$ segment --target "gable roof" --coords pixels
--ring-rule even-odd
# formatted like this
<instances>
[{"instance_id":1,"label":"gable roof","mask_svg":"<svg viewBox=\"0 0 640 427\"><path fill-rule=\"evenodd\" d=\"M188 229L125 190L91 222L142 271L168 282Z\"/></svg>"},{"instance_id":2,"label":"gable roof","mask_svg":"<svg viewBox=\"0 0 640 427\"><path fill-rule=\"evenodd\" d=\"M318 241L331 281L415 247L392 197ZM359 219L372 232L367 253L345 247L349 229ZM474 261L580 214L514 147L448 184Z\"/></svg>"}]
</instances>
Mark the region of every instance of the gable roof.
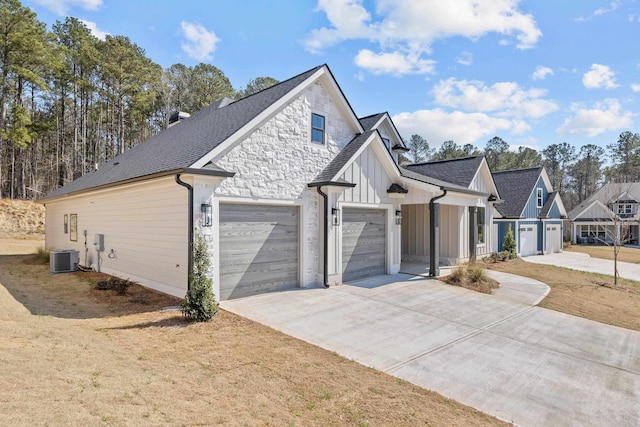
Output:
<instances>
[{"instance_id":1,"label":"gable roof","mask_svg":"<svg viewBox=\"0 0 640 427\"><path fill-rule=\"evenodd\" d=\"M403 166L407 170L432 178L466 188L468 189L472 182L485 156L473 156L463 158L443 160L407 165Z\"/></svg>"},{"instance_id":2,"label":"gable roof","mask_svg":"<svg viewBox=\"0 0 640 427\"><path fill-rule=\"evenodd\" d=\"M384 112L383 112L360 118L359 119L360 122L365 131L371 130L380 120L380 119L384 117L386 113Z\"/></svg>"},{"instance_id":3,"label":"gable roof","mask_svg":"<svg viewBox=\"0 0 640 427\"><path fill-rule=\"evenodd\" d=\"M189 173L196 173L198 169L192 168L193 164L202 158L233 135L279 100L284 97L325 66L329 72L327 65L320 65L273 86L219 108L216 103L204 108L187 119L155 135L100 166L98 170L88 173L47 195L43 200L60 196L138 179L144 179L177 170L189 169ZM204 173L213 174L217 171L223 176L229 176L229 172L220 170L213 165L207 165Z\"/></svg>"},{"instance_id":4,"label":"gable roof","mask_svg":"<svg viewBox=\"0 0 640 427\"><path fill-rule=\"evenodd\" d=\"M578 217L594 203L597 202L607 209L607 205L613 200L623 195L623 199L627 200L631 199L640 200L640 182L634 183L610 183L605 185L569 212L569 218L573 220Z\"/></svg>"},{"instance_id":5,"label":"gable roof","mask_svg":"<svg viewBox=\"0 0 640 427\"><path fill-rule=\"evenodd\" d=\"M503 203L495 206L498 211L503 217L510 218L520 218L544 167L535 167L531 168L505 171L492 173L493 178Z\"/></svg>"}]
</instances>

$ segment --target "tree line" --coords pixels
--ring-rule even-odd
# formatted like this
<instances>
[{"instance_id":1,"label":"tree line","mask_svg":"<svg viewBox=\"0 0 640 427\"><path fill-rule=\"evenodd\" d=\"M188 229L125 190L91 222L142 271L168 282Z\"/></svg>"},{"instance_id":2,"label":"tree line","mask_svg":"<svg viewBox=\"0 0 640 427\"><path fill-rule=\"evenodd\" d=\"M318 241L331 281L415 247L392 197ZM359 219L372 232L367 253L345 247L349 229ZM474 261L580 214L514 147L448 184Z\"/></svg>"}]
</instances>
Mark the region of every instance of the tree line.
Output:
<instances>
[{"instance_id":1,"label":"tree line","mask_svg":"<svg viewBox=\"0 0 640 427\"><path fill-rule=\"evenodd\" d=\"M497 136L490 139L482 149L471 144L459 145L452 141L445 141L438 150L432 149L427 141L419 135L415 134L405 143L410 151L400 159L401 162L412 163L480 155L484 155L492 172L541 166L545 167L553 187L560 195L567 209L571 209L590 196L604 184L614 182L623 183L640 182L640 134L626 131L621 133L617 141L607 145L607 153L602 147L592 144L586 144L578 149L567 142L551 144L540 152L529 147L519 147L514 151L507 142Z\"/></svg>"},{"instance_id":2,"label":"tree line","mask_svg":"<svg viewBox=\"0 0 640 427\"><path fill-rule=\"evenodd\" d=\"M36 14L17 0L0 0L0 198L37 199L96 167L166 128L170 115L178 110L193 113L225 97L239 99L275 84L277 80L270 77L259 77L249 82L245 88L236 90L221 70L205 62L194 66L176 64L164 69L146 56L145 51L127 37L107 35L104 41L96 38L80 20L70 17L55 23L50 31ZM515 151L500 137L493 137L483 149L470 144L460 146L453 141L445 141L438 150L433 150L424 138L415 134L406 142L410 150L402 160L410 163L483 154L493 171L545 165L555 190L559 191L568 209L580 203L604 183L640 181L640 134L624 131L618 140L607 145L608 157L603 148L592 144L583 145L579 150L565 142L551 145L540 152L528 147L520 147Z\"/></svg>"},{"instance_id":3,"label":"tree line","mask_svg":"<svg viewBox=\"0 0 640 427\"><path fill-rule=\"evenodd\" d=\"M50 30L37 18L36 14L17 0L0 0L0 198L36 199L86 173L120 153L166 128L170 115L176 111L194 112L224 97L241 98L278 82L271 77L259 77L249 82L244 89L235 90L225 74L213 65L202 63L192 67L176 64L164 69L146 56L145 51L127 37L107 35L104 41L96 38L80 20L70 17L55 23Z\"/></svg>"}]
</instances>

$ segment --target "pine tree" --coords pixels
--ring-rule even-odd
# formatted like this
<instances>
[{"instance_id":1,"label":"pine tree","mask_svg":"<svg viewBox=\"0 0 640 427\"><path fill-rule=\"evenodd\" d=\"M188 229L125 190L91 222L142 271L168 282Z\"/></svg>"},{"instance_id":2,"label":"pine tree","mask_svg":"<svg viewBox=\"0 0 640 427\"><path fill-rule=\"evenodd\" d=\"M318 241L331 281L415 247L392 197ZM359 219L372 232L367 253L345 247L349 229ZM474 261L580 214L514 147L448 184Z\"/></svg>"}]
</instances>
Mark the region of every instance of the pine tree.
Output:
<instances>
[{"instance_id":1,"label":"pine tree","mask_svg":"<svg viewBox=\"0 0 640 427\"><path fill-rule=\"evenodd\" d=\"M212 291L212 280L207 276L210 268L210 259L205 238L198 234L197 241L194 246L193 259L193 270L190 276L190 287L181 305L181 311L184 317L191 321L204 322L209 320L217 313L218 305Z\"/></svg>"},{"instance_id":2,"label":"pine tree","mask_svg":"<svg viewBox=\"0 0 640 427\"><path fill-rule=\"evenodd\" d=\"M509 255L509 259L513 259L517 257L516 243L515 241L511 224L509 222L507 232L504 238L502 250Z\"/></svg>"}]
</instances>

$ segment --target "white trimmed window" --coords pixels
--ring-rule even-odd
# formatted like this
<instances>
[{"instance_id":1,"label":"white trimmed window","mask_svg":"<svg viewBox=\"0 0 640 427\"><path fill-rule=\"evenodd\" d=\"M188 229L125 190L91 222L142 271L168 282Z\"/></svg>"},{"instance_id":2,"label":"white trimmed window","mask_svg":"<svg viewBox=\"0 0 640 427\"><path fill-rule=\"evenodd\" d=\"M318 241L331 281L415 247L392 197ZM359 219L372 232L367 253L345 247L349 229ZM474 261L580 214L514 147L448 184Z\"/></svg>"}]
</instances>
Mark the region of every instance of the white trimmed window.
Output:
<instances>
[{"instance_id":1,"label":"white trimmed window","mask_svg":"<svg viewBox=\"0 0 640 427\"><path fill-rule=\"evenodd\" d=\"M390 142L389 138L382 137L382 140L384 144L387 148L387 149L391 149Z\"/></svg>"},{"instance_id":2,"label":"white trimmed window","mask_svg":"<svg viewBox=\"0 0 640 427\"><path fill-rule=\"evenodd\" d=\"M485 215L486 209L483 207L477 207L477 224L478 244L486 244L486 222Z\"/></svg>"},{"instance_id":3,"label":"white trimmed window","mask_svg":"<svg viewBox=\"0 0 640 427\"><path fill-rule=\"evenodd\" d=\"M542 208L544 204L543 201L543 189L541 188L537 188L537 195L536 193L537 201L537 208Z\"/></svg>"},{"instance_id":4,"label":"white trimmed window","mask_svg":"<svg viewBox=\"0 0 640 427\"><path fill-rule=\"evenodd\" d=\"M628 203L620 203L622 204L618 204L617 211L618 214L631 214L632 212L632 204Z\"/></svg>"},{"instance_id":5,"label":"white trimmed window","mask_svg":"<svg viewBox=\"0 0 640 427\"><path fill-rule=\"evenodd\" d=\"M311 142L319 144L325 144L325 117L318 114L312 113L311 126Z\"/></svg>"}]
</instances>

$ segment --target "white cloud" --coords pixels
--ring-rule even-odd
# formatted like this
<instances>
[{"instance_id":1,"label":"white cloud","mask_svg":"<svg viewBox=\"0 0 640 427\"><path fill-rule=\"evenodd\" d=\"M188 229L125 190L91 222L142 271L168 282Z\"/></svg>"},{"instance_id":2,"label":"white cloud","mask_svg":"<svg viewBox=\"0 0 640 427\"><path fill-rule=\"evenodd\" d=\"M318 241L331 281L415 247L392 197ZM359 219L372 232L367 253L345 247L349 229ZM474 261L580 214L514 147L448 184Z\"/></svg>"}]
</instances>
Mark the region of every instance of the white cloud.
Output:
<instances>
[{"instance_id":1,"label":"white cloud","mask_svg":"<svg viewBox=\"0 0 640 427\"><path fill-rule=\"evenodd\" d=\"M377 54L369 50L365 49L358 52L354 60L355 64L361 68L365 69L376 75L383 74L403 75L404 74L428 74L433 72L435 61L406 56L399 52Z\"/></svg>"},{"instance_id":2,"label":"white cloud","mask_svg":"<svg viewBox=\"0 0 640 427\"><path fill-rule=\"evenodd\" d=\"M583 134L591 137L596 136L607 131L613 131L622 129L632 127L633 123L633 114L629 111L623 111L618 100L614 99L609 99L595 105L591 108L585 108L578 104L571 105L574 115L566 119L563 124L555 131L559 134Z\"/></svg>"},{"instance_id":3,"label":"white cloud","mask_svg":"<svg viewBox=\"0 0 640 427\"><path fill-rule=\"evenodd\" d=\"M97 10L103 4L103 0L32 0L36 3L41 5L45 7L51 11L61 16L66 15L69 9L75 7L80 8L84 10Z\"/></svg>"},{"instance_id":4,"label":"white cloud","mask_svg":"<svg viewBox=\"0 0 640 427\"><path fill-rule=\"evenodd\" d=\"M464 51L456 59L457 62L462 65L469 66L473 64L473 56L472 52Z\"/></svg>"},{"instance_id":5,"label":"white cloud","mask_svg":"<svg viewBox=\"0 0 640 427\"><path fill-rule=\"evenodd\" d=\"M525 90L516 83L512 82L499 82L489 86L479 81L458 80L453 77L435 84L433 91L435 101L438 105L461 109L468 111L493 112L505 117L530 118L539 118L559 109L558 105L553 101L544 98L547 90L539 89L533 89Z\"/></svg>"},{"instance_id":6,"label":"white cloud","mask_svg":"<svg viewBox=\"0 0 640 427\"><path fill-rule=\"evenodd\" d=\"M394 115L392 119L398 128L401 134L406 135L418 134L426 138L432 147L436 146L447 140L452 140L458 144L474 143L481 138L495 135L498 131L511 129L515 126L512 121L502 118L492 117L483 113L465 113L460 111L448 112L440 109L432 110L419 110L412 113L406 112Z\"/></svg>"},{"instance_id":7,"label":"white cloud","mask_svg":"<svg viewBox=\"0 0 640 427\"><path fill-rule=\"evenodd\" d=\"M605 7L597 9L588 17L580 16L574 19L577 22L585 22L594 18L594 17L601 16L614 11L617 10L621 3L620 1L614 1L610 3L610 7L608 8Z\"/></svg>"},{"instance_id":8,"label":"white cloud","mask_svg":"<svg viewBox=\"0 0 640 427\"><path fill-rule=\"evenodd\" d=\"M91 34L100 40L105 40L107 35L111 34L110 33L100 30L95 22L80 19L80 23L81 22L90 30Z\"/></svg>"},{"instance_id":9,"label":"white cloud","mask_svg":"<svg viewBox=\"0 0 640 427\"><path fill-rule=\"evenodd\" d=\"M363 0L319 0L316 10L325 12L330 26L313 30L305 41L305 46L307 50L315 53L346 40L365 40L378 44L380 52L374 55L369 54L369 59L377 59L383 62L387 60L386 54L397 54L410 59L415 63L423 61L423 57L431 52L431 46L435 40L459 36L475 40L489 33L497 33L507 37L516 39L518 48L523 49L534 47L542 33L538 28L532 15L523 13L518 10L519 0L501 0L489 2L479 2L475 0L426 1L404 0L376 0L375 17L364 5ZM398 69L392 67L391 72L396 73ZM424 73L430 72L427 66ZM377 66L373 69L385 69Z\"/></svg>"},{"instance_id":10,"label":"white cloud","mask_svg":"<svg viewBox=\"0 0 640 427\"><path fill-rule=\"evenodd\" d=\"M611 89L620 86L615 81L615 74L608 66L599 64L592 64L591 70L584 74L582 82L587 89L601 88Z\"/></svg>"},{"instance_id":11,"label":"white cloud","mask_svg":"<svg viewBox=\"0 0 640 427\"><path fill-rule=\"evenodd\" d=\"M182 50L191 58L201 61L212 60L212 54L215 50L217 44L220 40L213 31L209 31L202 25L198 23L193 23L182 21L181 24L182 35L187 40L181 44Z\"/></svg>"},{"instance_id":12,"label":"white cloud","mask_svg":"<svg viewBox=\"0 0 640 427\"><path fill-rule=\"evenodd\" d=\"M543 66L537 66L533 74L532 73L532 78L534 81L537 80L543 80L547 77L554 74L553 70L551 68Z\"/></svg>"},{"instance_id":13,"label":"white cloud","mask_svg":"<svg viewBox=\"0 0 640 427\"><path fill-rule=\"evenodd\" d=\"M631 87L633 92L640 92L640 84L632 84Z\"/></svg>"}]
</instances>

